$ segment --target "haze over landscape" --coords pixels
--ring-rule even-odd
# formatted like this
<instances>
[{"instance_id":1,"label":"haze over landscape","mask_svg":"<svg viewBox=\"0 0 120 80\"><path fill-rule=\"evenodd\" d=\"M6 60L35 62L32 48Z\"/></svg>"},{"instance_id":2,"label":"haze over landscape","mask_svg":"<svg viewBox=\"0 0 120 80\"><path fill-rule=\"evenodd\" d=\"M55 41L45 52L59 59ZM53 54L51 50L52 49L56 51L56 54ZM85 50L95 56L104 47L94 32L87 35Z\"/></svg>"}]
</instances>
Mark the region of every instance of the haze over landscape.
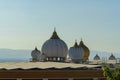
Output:
<instances>
[{"instance_id":1,"label":"haze over landscape","mask_svg":"<svg viewBox=\"0 0 120 80\"><path fill-rule=\"evenodd\" d=\"M110 55L112 51L112 53L116 53L115 57L118 57L118 53L120 53L120 36L119 38L120 30L120 0L68 0L0 0L0 38L0 58L5 60L4 58L9 59L13 59L13 58L19 61L28 61L30 57L31 50L33 50L36 45L40 51L44 42L49 39L52 34L55 26L56 30L60 38L66 42L68 46L69 47L73 46L74 43L77 38L77 42L80 42L81 38L83 39L84 43L88 46L92 53L91 57L89 58L92 58L94 54L98 53L102 56L105 52L105 55L107 51ZM13 51L10 50L12 49Z\"/></svg>"}]
</instances>

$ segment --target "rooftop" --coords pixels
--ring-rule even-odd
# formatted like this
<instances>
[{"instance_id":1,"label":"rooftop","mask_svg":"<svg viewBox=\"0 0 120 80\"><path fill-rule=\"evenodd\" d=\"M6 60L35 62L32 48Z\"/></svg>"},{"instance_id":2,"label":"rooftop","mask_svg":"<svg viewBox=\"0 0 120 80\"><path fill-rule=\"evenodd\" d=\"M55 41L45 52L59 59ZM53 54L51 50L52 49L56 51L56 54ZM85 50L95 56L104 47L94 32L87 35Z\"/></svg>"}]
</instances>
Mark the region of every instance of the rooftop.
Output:
<instances>
[{"instance_id":1,"label":"rooftop","mask_svg":"<svg viewBox=\"0 0 120 80\"><path fill-rule=\"evenodd\" d=\"M92 68L101 67L101 65L96 65L82 64L69 63L55 62L3 62L5 63L0 63L0 69L5 69L9 70L14 69L31 69L35 68L40 69L45 69L54 68L58 69L69 68L73 68L73 69L77 68L81 68L85 67L88 68Z\"/></svg>"}]
</instances>

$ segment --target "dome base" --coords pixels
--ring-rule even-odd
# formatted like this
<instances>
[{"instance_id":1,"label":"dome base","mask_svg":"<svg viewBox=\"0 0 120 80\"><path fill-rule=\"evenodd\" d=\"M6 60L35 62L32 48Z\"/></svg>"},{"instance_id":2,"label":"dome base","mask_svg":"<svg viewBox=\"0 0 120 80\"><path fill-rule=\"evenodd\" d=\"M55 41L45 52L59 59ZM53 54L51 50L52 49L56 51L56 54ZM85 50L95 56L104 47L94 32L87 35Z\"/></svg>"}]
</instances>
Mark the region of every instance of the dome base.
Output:
<instances>
[{"instance_id":1,"label":"dome base","mask_svg":"<svg viewBox=\"0 0 120 80\"><path fill-rule=\"evenodd\" d=\"M72 59L72 62L77 63L83 63L85 61L82 59Z\"/></svg>"},{"instance_id":2,"label":"dome base","mask_svg":"<svg viewBox=\"0 0 120 80\"><path fill-rule=\"evenodd\" d=\"M46 61L59 62L64 62L66 59L67 58L61 57L46 57Z\"/></svg>"}]
</instances>

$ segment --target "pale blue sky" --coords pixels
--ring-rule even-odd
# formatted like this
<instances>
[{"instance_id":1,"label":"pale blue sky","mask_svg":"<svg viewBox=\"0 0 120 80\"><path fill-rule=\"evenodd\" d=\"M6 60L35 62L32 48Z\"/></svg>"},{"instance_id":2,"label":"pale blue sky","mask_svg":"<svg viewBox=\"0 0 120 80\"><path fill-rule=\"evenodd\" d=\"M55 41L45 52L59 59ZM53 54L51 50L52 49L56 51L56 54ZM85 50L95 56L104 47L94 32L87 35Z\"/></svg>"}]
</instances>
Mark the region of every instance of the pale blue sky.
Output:
<instances>
[{"instance_id":1,"label":"pale blue sky","mask_svg":"<svg viewBox=\"0 0 120 80\"><path fill-rule=\"evenodd\" d=\"M49 39L55 27L58 33L59 37L67 43L68 47L73 46L76 38L79 43L81 36L83 40L86 45L92 50L102 51L115 52L120 52L120 0L0 0L0 48L21 49L34 49L35 46L38 46L38 49L41 49L43 43L48 39Z\"/></svg>"}]
</instances>

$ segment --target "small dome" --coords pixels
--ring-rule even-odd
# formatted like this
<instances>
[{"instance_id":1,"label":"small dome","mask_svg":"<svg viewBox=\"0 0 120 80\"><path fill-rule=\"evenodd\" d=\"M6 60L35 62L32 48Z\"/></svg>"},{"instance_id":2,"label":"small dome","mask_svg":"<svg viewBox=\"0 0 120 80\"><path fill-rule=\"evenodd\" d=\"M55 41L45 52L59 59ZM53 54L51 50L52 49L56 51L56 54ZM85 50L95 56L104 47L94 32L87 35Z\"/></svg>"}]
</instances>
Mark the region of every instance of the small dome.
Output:
<instances>
[{"instance_id":1,"label":"small dome","mask_svg":"<svg viewBox=\"0 0 120 80\"><path fill-rule=\"evenodd\" d=\"M114 55L112 53L111 56L110 55L109 60L115 60L116 59Z\"/></svg>"},{"instance_id":2,"label":"small dome","mask_svg":"<svg viewBox=\"0 0 120 80\"><path fill-rule=\"evenodd\" d=\"M69 55L72 61L75 62L82 62L83 60L83 56L84 52L83 48L79 47L76 41L74 45L74 46L69 49Z\"/></svg>"},{"instance_id":3,"label":"small dome","mask_svg":"<svg viewBox=\"0 0 120 80\"><path fill-rule=\"evenodd\" d=\"M60 58L65 59L67 57L68 49L68 48L65 42L59 38L56 31L54 29L54 31L50 39L45 42L42 47L42 53L44 53L48 59L50 59L52 61L54 57L54 59L57 58L55 59L59 58L62 59Z\"/></svg>"},{"instance_id":4,"label":"small dome","mask_svg":"<svg viewBox=\"0 0 120 80\"><path fill-rule=\"evenodd\" d=\"M90 53L89 48L85 45L84 44L82 40L81 39L79 46L80 47L82 47L84 51L84 56L83 56L85 60L88 60Z\"/></svg>"},{"instance_id":5,"label":"small dome","mask_svg":"<svg viewBox=\"0 0 120 80\"><path fill-rule=\"evenodd\" d=\"M33 49L32 53L31 51L32 61L39 61L40 59L41 52L37 49L37 46L34 51Z\"/></svg>"},{"instance_id":6,"label":"small dome","mask_svg":"<svg viewBox=\"0 0 120 80\"><path fill-rule=\"evenodd\" d=\"M100 58L97 53L96 56L95 55L94 60L100 60Z\"/></svg>"}]
</instances>

